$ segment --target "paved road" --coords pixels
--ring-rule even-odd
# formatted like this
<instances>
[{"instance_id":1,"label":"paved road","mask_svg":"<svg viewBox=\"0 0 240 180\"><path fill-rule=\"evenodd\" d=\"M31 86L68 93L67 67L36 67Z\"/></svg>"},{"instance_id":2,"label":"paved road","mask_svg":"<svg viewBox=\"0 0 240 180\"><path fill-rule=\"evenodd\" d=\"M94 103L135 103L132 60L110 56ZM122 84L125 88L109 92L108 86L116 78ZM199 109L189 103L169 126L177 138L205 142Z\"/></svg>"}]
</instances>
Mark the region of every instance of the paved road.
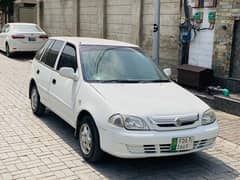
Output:
<instances>
[{"instance_id":1,"label":"paved road","mask_svg":"<svg viewBox=\"0 0 240 180\"><path fill-rule=\"evenodd\" d=\"M61 119L49 112L42 118L38 118L33 115L30 109L28 94L28 82L31 65L30 57L10 59L0 54L0 179L6 180L11 179L87 179L93 180L98 179L169 179L197 179L201 180L212 179L226 180L231 179L240 179L240 135L239 131L240 123L240 117L218 112L221 128L220 136L217 140L217 145L213 149L203 152L185 156L138 160L126 160L110 157L106 157L103 162L95 165L87 164L82 158L79 153L78 141L73 138L73 129Z\"/></svg>"}]
</instances>

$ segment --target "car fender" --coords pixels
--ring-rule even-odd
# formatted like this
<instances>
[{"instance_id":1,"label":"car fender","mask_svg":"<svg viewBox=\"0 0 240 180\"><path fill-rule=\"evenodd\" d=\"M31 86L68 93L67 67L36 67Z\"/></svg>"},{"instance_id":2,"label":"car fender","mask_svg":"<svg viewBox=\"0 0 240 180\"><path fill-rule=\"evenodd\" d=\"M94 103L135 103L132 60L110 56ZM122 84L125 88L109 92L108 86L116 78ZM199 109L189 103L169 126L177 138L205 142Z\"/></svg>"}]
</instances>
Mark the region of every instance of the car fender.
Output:
<instances>
[{"instance_id":1,"label":"car fender","mask_svg":"<svg viewBox=\"0 0 240 180\"><path fill-rule=\"evenodd\" d=\"M107 102L103 96L92 87L91 86L91 85L86 84L81 87L79 92L81 92L76 99L77 101L75 106L75 110L76 114L75 113L76 124L75 129L77 129L78 123L78 118L80 114L82 111L86 111L92 116L99 131L100 136L101 134L101 129L102 131L107 124L108 126L108 119L112 114L114 112L111 108L111 107Z\"/></svg>"}]
</instances>

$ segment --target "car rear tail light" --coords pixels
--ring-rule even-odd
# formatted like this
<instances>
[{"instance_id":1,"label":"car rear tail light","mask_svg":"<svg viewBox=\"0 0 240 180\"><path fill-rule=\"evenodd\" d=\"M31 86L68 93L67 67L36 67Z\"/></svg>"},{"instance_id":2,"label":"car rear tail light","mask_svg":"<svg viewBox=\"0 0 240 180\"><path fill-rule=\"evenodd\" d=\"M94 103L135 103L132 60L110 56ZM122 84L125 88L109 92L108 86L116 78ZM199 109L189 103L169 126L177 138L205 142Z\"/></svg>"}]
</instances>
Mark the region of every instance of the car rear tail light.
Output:
<instances>
[{"instance_id":1,"label":"car rear tail light","mask_svg":"<svg viewBox=\"0 0 240 180\"><path fill-rule=\"evenodd\" d=\"M39 38L42 39L48 39L48 36L46 35L40 35Z\"/></svg>"},{"instance_id":2,"label":"car rear tail light","mask_svg":"<svg viewBox=\"0 0 240 180\"><path fill-rule=\"evenodd\" d=\"M12 35L12 39L25 39L25 36L23 35Z\"/></svg>"}]
</instances>

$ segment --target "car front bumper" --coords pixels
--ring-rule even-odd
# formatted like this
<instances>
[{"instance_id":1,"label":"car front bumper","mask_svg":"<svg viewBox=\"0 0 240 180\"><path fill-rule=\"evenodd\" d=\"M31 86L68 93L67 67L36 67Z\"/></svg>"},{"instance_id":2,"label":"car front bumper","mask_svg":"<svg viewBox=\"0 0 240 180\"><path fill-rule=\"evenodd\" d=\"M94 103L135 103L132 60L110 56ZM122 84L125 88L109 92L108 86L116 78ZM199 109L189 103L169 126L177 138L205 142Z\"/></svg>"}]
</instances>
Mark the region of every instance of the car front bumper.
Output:
<instances>
[{"instance_id":1,"label":"car front bumper","mask_svg":"<svg viewBox=\"0 0 240 180\"><path fill-rule=\"evenodd\" d=\"M114 156L122 158L142 158L153 157L170 156L181 155L195 152L204 150L210 148L214 145L219 129L217 122L213 123L213 124L205 126L200 126L196 128L191 129L187 129L175 131L129 131L122 129L106 129L100 128L100 135L101 149L106 152ZM173 138L177 138L180 137L194 137L194 146L192 150L188 150L179 152L171 152L170 148Z\"/></svg>"}]
</instances>

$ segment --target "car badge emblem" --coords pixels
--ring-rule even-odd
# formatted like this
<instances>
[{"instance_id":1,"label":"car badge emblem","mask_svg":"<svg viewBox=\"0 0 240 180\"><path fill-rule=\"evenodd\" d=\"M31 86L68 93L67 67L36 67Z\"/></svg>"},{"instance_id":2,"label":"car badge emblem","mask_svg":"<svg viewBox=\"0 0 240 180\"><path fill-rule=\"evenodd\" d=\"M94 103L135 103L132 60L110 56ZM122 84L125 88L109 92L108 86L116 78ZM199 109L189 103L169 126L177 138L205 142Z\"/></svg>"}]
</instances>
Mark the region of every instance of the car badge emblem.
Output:
<instances>
[{"instance_id":1,"label":"car badge emblem","mask_svg":"<svg viewBox=\"0 0 240 180\"><path fill-rule=\"evenodd\" d=\"M182 123L180 119L176 118L175 121L176 126L179 127L183 124Z\"/></svg>"}]
</instances>

